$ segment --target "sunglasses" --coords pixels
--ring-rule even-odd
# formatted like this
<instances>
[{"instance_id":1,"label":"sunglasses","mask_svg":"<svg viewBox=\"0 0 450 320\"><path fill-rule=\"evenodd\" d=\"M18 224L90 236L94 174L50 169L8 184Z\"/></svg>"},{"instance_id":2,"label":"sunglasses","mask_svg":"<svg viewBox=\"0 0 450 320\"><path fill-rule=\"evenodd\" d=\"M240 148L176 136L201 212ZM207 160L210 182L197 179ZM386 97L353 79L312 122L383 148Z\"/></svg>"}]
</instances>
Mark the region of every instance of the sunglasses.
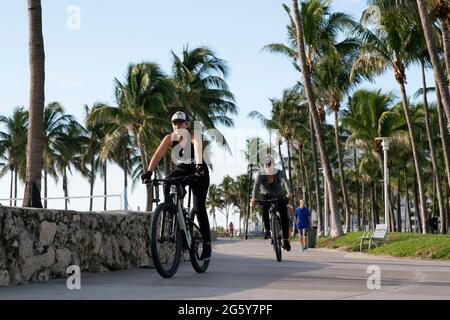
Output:
<instances>
[{"instance_id":1,"label":"sunglasses","mask_svg":"<svg viewBox=\"0 0 450 320\"><path fill-rule=\"evenodd\" d=\"M267 163L263 165L266 167L270 167L271 165L271 163Z\"/></svg>"},{"instance_id":2,"label":"sunglasses","mask_svg":"<svg viewBox=\"0 0 450 320\"><path fill-rule=\"evenodd\" d=\"M175 125L177 125L182 124L186 122L185 120L175 120L171 122Z\"/></svg>"}]
</instances>

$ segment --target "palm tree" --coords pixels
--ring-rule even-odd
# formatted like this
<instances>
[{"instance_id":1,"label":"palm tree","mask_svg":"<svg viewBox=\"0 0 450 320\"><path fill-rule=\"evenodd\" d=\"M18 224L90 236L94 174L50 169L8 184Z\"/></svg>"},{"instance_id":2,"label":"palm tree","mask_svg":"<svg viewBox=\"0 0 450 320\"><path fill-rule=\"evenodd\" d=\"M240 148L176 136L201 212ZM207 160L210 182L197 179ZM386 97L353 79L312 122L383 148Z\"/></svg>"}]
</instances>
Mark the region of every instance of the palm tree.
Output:
<instances>
[{"instance_id":1,"label":"palm tree","mask_svg":"<svg viewBox=\"0 0 450 320\"><path fill-rule=\"evenodd\" d=\"M316 85L322 93L322 98L324 101L334 113L335 127L335 142L338 159L339 171L343 201L345 212L345 232L350 232L350 205L348 199L348 195L347 186L345 178L343 158L340 142L339 123L339 113L342 101L344 100L345 95L362 80L358 75L351 76L352 67L359 45L356 41L347 40L347 44L344 50L337 50L337 52L330 51L319 59L314 69L314 77Z\"/></svg>"},{"instance_id":2,"label":"palm tree","mask_svg":"<svg viewBox=\"0 0 450 320\"><path fill-rule=\"evenodd\" d=\"M434 135L432 131L430 120L428 99L427 96L427 87L425 71L425 63L424 58L420 60L422 74L423 90L423 107L425 119L425 123L428 143L429 147L430 155L432 166L432 173L434 180L433 180L436 185L436 190L439 209L439 213L441 218L440 232L443 233L445 232L445 222L444 224L446 214L445 213L444 197L441 185L441 181L440 176L433 139Z\"/></svg>"},{"instance_id":3,"label":"palm tree","mask_svg":"<svg viewBox=\"0 0 450 320\"><path fill-rule=\"evenodd\" d=\"M43 115L44 109L45 56L42 29L42 15L41 0L28 0L29 39L30 86L29 122L26 157L27 159L26 179L23 204L24 207L43 207L40 200L41 182L41 173L43 166L43 127L44 119Z\"/></svg>"},{"instance_id":4,"label":"palm tree","mask_svg":"<svg viewBox=\"0 0 450 320\"><path fill-rule=\"evenodd\" d=\"M62 186L65 199L65 210L68 210L69 196L69 184L68 173L72 173L72 168L74 168L85 178L89 179L90 177L89 170L86 165L86 157L85 153L90 142L85 128L72 118L65 127L64 130L56 139L53 143L55 169L57 176L62 176Z\"/></svg>"},{"instance_id":5,"label":"palm tree","mask_svg":"<svg viewBox=\"0 0 450 320\"><path fill-rule=\"evenodd\" d=\"M231 92L225 79L228 75L228 67L225 61L217 57L215 53L210 49L206 47L198 47L191 50L188 46L183 48L181 57L172 52L173 59L172 76L176 91L176 99L169 104L169 110L175 111L181 107L188 113L191 121L199 121L208 129L215 129L215 132L220 134L216 126L219 124L228 127L233 127L234 121L229 116L237 113L237 108L233 94ZM223 146L228 148L226 140L222 135L223 141Z\"/></svg>"},{"instance_id":6,"label":"palm tree","mask_svg":"<svg viewBox=\"0 0 450 320\"><path fill-rule=\"evenodd\" d=\"M248 174L243 174L236 177L235 183L235 197L236 205L239 211L240 216L239 217L239 227L240 233L242 229L241 226L241 221L245 222L244 223L244 230L248 230L248 222L251 217L249 216L250 212L248 210L248 206L250 199L249 189L250 187L250 178Z\"/></svg>"},{"instance_id":7,"label":"palm tree","mask_svg":"<svg viewBox=\"0 0 450 320\"><path fill-rule=\"evenodd\" d=\"M88 121L91 125L104 123L111 124L111 129L108 133L109 137L109 143L116 145L123 136L130 136L136 147L140 153L140 165L137 174L139 175L147 171L150 159L150 154L156 150L157 145L157 141L160 141L165 133L164 130L170 123L170 119L166 110L166 106L174 96L174 88L173 84L161 70L159 66L153 63L142 63L136 65L132 64L128 67L126 79L123 83L116 79L116 95L117 107L103 105L98 107L89 114ZM147 198L146 211L152 211L152 190L151 186L147 186Z\"/></svg>"},{"instance_id":8,"label":"palm tree","mask_svg":"<svg viewBox=\"0 0 450 320\"><path fill-rule=\"evenodd\" d=\"M223 194L223 209L220 211L225 215L226 219L226 227L228 227L228 223L229 215L233 213L234 211L234 207L236 203L235 198L235 182L233 178L228 175L226 175L223 179L223 180L219 186L219 187Z\"/></svg>"},{"instance_id":9,"label":"palm tree","mask_svg":"<svg viewBox=\"0 0 450 320\"><path fill-rule=\"evenodd\" d=\"M4 126L5 130L4 132L0 131L0 149L3 150L2 157L6 159L6 163L0 172L0 176L4 175L9 170L11 175L10 192L10 198L17 199L17 187L18 177L23 181L25 181L26 169L26 151L25 147L27 143L28 119L28 111L25 111L23 107L16 107L11 117L0 115L0 124ZM14 200L14 207L17 205L17 200ZM13 204L12 200L10 200L10 206L12 206Z\"/></svg>"},{"instance_id":10,"label":"palm tree","mask_svg":"<svg viewBox=\"0 0 450 320\"><path fill-rule=\"evenodd\" d=\"M406 150L410 152L409 145L405 142L408 138L408 131L401 106L392 107L395 101L395 98L392 93L385 94L380 91L357 90L349 99L347 107L342 113L342 125L349 134L346 143L347 146L351 145L365 151L360 161L359 170L359 174L363 173L362 168L369 168L364 172L369 176L364 179L371 189L375 187L376 180L374 175L381 176L383 169L382 157L383 153L381 143L374 139L381 136L392 138L391 157L391 163L394 157L403 153L399 152ZM374 167L378 169L374 172Z\"/></svg>"},{"instance_id":11,"label":"palm tree","mask_svg":"<svg viewBox=\"0 0 450 320\"><path fill-rule=\"evenodd\" d=\"M88 139L88 143L86 144L82 162L84 166L89 166L89 175L88 179L90 184L90 200L89 211L92 211L93 207L93 191L97 173L100 172L101 177L103 177L105 183L104 187L106 196L106 164L107 158L101 157L101 153L103 146L103 142L108 129L108 124L104 122L93 122L89 121L89 115L104 107L106 108L110 107L102 103L96 103L90 108L85 104L85 124L86 136ZM106 201L105 203L105 211L106 209Z\"/></svg>"},{"instance_id":12,"label":"palm tree","mask_svg":"<svg viewBox=\"0 0 450 320\"><path fill-rule=\"evenodd\" d=\"M217 219L216 210L222 210L224 206L223 193L221 189L217 185L213 184L211 184L209 188L207 201L206 202L206 206L210 209L208 213L212 216L214 224L214 229L217 230Z\"/></svg>"},{"instance_id":13,"label":"palm tree","mask_svg":"<svg viewBox=\"0 0 450 320\"><path fill-rule=\"evenodd\" d=\"M359 29L359 35L362 39L363 43L360 55L354 64L354 70L359 72L369 78L376 74L382 74L387 68L391 68L394 74L396 80L399 85L401 94L404 115L407 122L415 169L417 176L418 187L420 206L420 212L423 225L423 232L427 231L426 208L426 204L425 193L416 138L415 136L413 123L411 119L409 108L409 101L406 92L406 75L405 71L408 65L413 62L415 58L414 54L417 50L421 38L419 28L407 18L398 15L396 11L391 10L380 7L381 14L378 18L374 33L362 25ZM372 19L371 11L366 10L363 14L362 19L363 25Z\"/></svg>"},{"instance_id":14,"label":"palm tree","mask_svg":"<svg viewBox=\"0 0 450 320\"><path fill-rule=\"evenodd\" d=\"M48 174L57 180L57 173L55 167L58 155L55 147L58 142L58 139L61 139L65 131L66 127L73 119L73 117L64 113L64 108L59 102L53 102L48 104L44 110L44 149L43 153L44 163L43 170L44 168L44 208L47 208Z\"/></svg>"},{"instance_id":15,"label":"palm tree","mask_svg":"<svg viewBox=\"0 0 450 320\"><path fill-rule=\"evenodd\" d=\"M438 56L438 52L436 42L433 31L433 25L424 0L416 0L424 34L433 67L435 79L441 93L443 106L447 119L448 126L450 127L450 93L448 89L448 82L446 81L444 72ZM440 0L437 0L436 11L443 13L438 15L442 17L446 16L446 19L442 20L444 33L443 34L446 60L447 62L447 73L450 78L450 67L449 48L448 50L449 42L445 43L445 37L448 36L448 24L449 20L448 18L450 14L448 10L449 10L448 2Z\"/></svg>"},{"instance_id":16,"label":"palm tree","mask_svg":"<svg viewBox=\"0 0 450 320\"><path fill-rule=\"evenodd\" d=\"M304 42L302 18L300 14L297 0L292 0L293 4L295 19L297 34L297 48L303 80L303 83L308 101L309 111L312 117L314 129L316 134L316 138L319 148L321 160L328 189L331 214L332 227L331 232L331 237L337 237L343 234L343 233L337 202L334 183L331 170L327 151L325 145L317 111L315 97L310 77L311 69L308 68Z\"/></svg>"}]
</instances>

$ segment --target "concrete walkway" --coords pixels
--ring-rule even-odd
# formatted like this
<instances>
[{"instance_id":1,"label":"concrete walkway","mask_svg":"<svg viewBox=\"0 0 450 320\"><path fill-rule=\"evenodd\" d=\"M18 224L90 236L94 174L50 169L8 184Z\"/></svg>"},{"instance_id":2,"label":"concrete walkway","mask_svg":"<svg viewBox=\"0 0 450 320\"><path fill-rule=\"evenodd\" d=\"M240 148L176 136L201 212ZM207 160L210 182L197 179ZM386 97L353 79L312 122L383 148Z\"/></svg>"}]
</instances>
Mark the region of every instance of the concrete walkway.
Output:
<instances>
[{"instance_id":1,"label":"concrete walkway","mask_svg":"<svg viewBox=\"0 0 450 320\"><path fill-rule=\"evenodd\" d=\"M298 244L294 242L292 252L283 252L283 262L277 262L269 242L264 240L223 240L214 242L213 255L209 271L204 274L196 274L189 263L182 264L176 276L170 279L162 279L154 269L136 269L124 271L95 274L83 273L81 279L81 290L67 290L65 279L54 280L49 283L35 284L5 288L0 288L0 299L233 299L395 299L450 299L450 262L441 262L373 256L357 253L349 253L324 249L310 249L304 252L299 252ZM381 289L368 290L367 283L369 266L378 266L381 273Z\"/></svg>"}]
</instances>

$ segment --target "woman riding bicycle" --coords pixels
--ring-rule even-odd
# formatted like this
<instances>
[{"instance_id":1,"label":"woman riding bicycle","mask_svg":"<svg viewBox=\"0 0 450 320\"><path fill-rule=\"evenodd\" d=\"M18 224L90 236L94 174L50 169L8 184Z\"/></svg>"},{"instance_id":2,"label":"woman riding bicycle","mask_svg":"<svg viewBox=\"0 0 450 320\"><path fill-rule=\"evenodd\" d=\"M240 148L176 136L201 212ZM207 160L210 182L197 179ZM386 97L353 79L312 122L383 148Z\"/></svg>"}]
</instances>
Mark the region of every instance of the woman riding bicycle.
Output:
<instances>
[{"instance_id":1,"label":"woman riding bicycle","mask_svg":"<svg viewBox=\"0 0 450 320\"><path fill-rule=\"evenodd\" d=\"M264 172L259 172L256 178L252 193L251 204L254 205L256 198L256 194L260 187L262 188L263 199L271 199L280 198L277 202L280 214L283 237L283 246L288 252L291 249L289 241L289 219L287 211L287 201L285 196L287 191L287 198L292 198L291 188L283 171L275 169L274 164L274 159L268 155L264 161ZM265 230L265 239L269 239L271 237L269 215L270 203L266 202L263 202L263 209L262 214Z\"/></svg>"},{"instance_id":2,"label":"woman riding bicycle","mask_svg":"<svg viewBox=\"0 0 450 320\"><path fill-rule=\"evenodd\" d=\"M199 177L194 181L188 181L187 184L191 186L193 197L193 212L195 212L198 220L201 233L204 240L202 254L200 260L209 259L212 251L211 246L210 226L206 209L206 199L210 181L208 168L202 157L202 143L201 138L194 136L189 128L189 123L186 113L179 111L173 115L172 120L173 133L166 135L158 147L149 164L148 172L143 175L142 179L147 181L151 180L153 173L156 169L157 165L169 149L172 148L172 159L175 163L175 169L166 176L167 179L192 175L196 175ZM164 189L165 200L169 199L170 190L170 186L166 185Z\"/></svg>"}]
</instances>

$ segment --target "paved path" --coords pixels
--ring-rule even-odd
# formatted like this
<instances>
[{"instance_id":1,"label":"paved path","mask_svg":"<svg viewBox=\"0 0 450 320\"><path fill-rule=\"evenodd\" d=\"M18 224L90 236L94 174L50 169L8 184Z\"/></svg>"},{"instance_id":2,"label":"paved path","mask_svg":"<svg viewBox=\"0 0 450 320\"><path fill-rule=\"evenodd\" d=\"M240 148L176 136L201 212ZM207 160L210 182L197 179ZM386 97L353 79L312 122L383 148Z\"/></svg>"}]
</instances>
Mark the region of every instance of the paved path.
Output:
<instances>
[{"instance_id":1,"label":"paved path","mask_svg":"<svg viewBox=\"0 0 450 320\"><path fill-rule=\"evenodd\" d=\"M305 252L299 252L297 242L293 246L293 250L288 253L284 252L284 261L280 263L276 262L269 242L262 240L232 241L214 241L214 251L209 271L205 274L196 274L189 263L184 263L173 279L162 279L154 269L145 268L97 274L82 274L81 290L68 290L64 279L54 280L46 284L34 284L0 289L0 299L409 299L450 299L450 262L440 262L372 256L356 253L348 253L324 249L311 249ZM378 265L381 271L381 290L371 290L367 289L367 266Z\"/></svg>"}]
</instances>

